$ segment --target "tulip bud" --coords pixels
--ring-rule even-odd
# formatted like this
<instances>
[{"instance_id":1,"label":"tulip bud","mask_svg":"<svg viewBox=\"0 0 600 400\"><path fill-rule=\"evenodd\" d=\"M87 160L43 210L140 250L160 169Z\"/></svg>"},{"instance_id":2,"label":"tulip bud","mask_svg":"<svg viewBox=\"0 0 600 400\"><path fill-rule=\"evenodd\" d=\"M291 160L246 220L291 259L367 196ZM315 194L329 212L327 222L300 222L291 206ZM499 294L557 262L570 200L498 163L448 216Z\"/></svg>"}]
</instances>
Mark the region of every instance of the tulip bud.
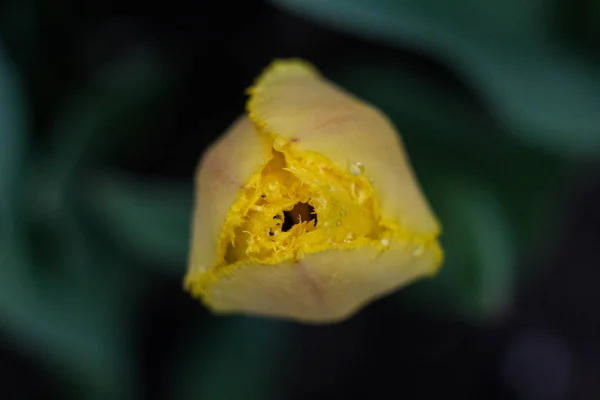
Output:
<instances>
[{"instance_id":1,"label":"tulip bud","mask_svg":"<svg viewBox=\"0 0 600 400\"><path fill-rule=\"evenodd\" d=\"M397 132L385 115L375 108L326 80L310 64L295 60L275 61L265 70L250 90L247 110L203 156L196 175L196 196L190 260L184 286L195 296L200 297L208 308L218 313L243 313L291 319L304 322L325 323L344 320L368 303L408 284L418 278L436 274L444 256L438 242L440 227L417 183Z\"/></svg>"}]
</instances>

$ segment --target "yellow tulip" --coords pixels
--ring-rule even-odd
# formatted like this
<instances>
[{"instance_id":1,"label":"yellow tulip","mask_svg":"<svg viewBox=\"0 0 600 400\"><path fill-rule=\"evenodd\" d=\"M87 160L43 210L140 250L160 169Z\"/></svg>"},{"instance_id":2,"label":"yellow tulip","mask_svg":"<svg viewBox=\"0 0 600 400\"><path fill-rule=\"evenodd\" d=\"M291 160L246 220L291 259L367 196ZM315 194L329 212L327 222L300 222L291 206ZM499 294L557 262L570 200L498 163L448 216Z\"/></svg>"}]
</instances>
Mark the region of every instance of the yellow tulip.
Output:
<instances>
[{"instance_id":1,"label":"yellow tulip","mask_svg":"<svg viewBox=\"0 0 600 400\"><path fill-rule=\"evenodd\" d=\"M216 313L241 313L290 319L310 323L330 323L346 319L365 305L422 277L435 275L442 262L443 254L438 241L440 227L417 183L397 132L390 122L380 111L328 81L309 64L298 60L279 60L269 66L249 91L247 110L201 158L196 177L196 198L190 259L184 287Z\"/></svg>"}]
</instances>

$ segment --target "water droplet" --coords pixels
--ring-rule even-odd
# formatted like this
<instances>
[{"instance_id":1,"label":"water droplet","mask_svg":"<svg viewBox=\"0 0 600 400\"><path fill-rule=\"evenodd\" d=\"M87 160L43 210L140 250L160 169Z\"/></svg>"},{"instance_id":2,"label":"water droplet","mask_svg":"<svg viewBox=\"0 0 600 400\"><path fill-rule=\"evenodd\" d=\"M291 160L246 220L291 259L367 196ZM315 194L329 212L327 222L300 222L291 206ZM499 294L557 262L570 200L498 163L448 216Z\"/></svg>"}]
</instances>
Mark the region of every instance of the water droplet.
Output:
<instances>
[{"instance_id":1,"label":"water droplet","mask_svg":"<svg viewBox=\"0 0 600 400\"><path fill-rule=\"evenodd\" d=\"M346 211L344 210L340 210L339 215L340 217L344 217L346 215Z\"/></svg>"},{"instance_id":2,"label":"water droplet","mask_svg":"<svg viewBox=\"0 0 600 400\"><path fill-rule=\"evenodd\" d=\"M420 256L423 253L424 249L422 244L418 244L413 251L413 256L418 257L416 256Z\"/></svg>"},{"instance_id":3,"label":"water droplet","mask_svg":"<svg viewBox=\"0 0 600 400\"><path fill-rule=\"evenodd\" d=\"M323 226L327 227L328 225L329 227L329 221L325 221L323 224Z\"/></svg>"},{"instance_id":4,"label":"water droplet","mask_svg":"<svg viewBox=\"0 0 600 400\"><path fill-rule=\"evenodd\" d=\"M342 224L340 220L337 220L336 225L336 226L340 227L338 226L342 226L340 225Z\"/></svg>"},{"instance_id":5,"label":"water droplet","mask_svg":"<svg viewBox=\"0 0 600 400\"><path fill-rule=\"evenodd\" d=\"M365 170L365 168L363 164L359 162L357 162L350 165L349 168L350 173L354 176L357 176L363 174Z\"/></svg>"},{"instance_id":6,"label":"water droplet","mask_svg":"<svg viewBox=\"0 0 600 400\"><path fill-rule=\"evenodd\" d=\"M389 246L389 239L388 239L385 238L381 240L381 244L386 247Z\"/></svg>"}]
</instances>

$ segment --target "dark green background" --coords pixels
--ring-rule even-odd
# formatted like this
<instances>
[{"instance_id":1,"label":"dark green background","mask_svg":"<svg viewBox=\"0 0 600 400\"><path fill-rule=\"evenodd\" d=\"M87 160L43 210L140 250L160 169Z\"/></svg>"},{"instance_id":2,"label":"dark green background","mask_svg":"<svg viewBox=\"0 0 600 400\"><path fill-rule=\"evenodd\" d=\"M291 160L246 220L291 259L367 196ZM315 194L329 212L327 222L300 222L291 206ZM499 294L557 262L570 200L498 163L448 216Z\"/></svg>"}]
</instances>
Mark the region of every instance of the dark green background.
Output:
<instances>
[{"instance_id":1,"label":"dark green background","mask_svg":"<svg viewBox=\"0 0 600 400\"><path fill-rule=\"evenodd\" d=\"M600 397L600 333L597 246L599 236L600 72L600 2L594 0L462 1L422 0L288 0L230 3L179 0L165 4L9 0L0 4L0 398L155 399L228 399L377 398L386 395L422 399L449 393L463 398L584 399ZM261 70L275 57L302 57L314 63L326 76L383 109L400 128L417 175L443 225L446 262L439 277L416 284L370 306L345 323L326 328L247 317L215 318L182 291L181 282L186 268L195 166L202 151L244 110L244 91Z\"/></svg>"}]
</instances>

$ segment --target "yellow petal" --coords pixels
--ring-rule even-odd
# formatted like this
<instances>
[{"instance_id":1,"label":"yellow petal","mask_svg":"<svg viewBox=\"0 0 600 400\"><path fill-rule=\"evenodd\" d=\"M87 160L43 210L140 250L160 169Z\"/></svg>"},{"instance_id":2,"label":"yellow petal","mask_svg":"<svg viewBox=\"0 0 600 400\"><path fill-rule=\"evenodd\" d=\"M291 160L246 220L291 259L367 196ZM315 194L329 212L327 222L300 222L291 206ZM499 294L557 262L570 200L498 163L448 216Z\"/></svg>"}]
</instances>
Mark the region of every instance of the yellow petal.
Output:
<instances>
[{"instance_id":1,"label":"yellow petal","mask_svg":"<svg viewBox=\"0 0 600 400\"><path fill-rule=\"evenodd\" d=\"M241 312L282 317L311 322L331 322L345 318L368 302L416 279L436 272L442 260L442 252L437 241L439 226L415 180L398 135L388 120L380 112L325 80L308 64L298 61L279 61L268 68L250 91L251 97L248 103L249 119L243 117L204 156L197 175L197 198L190 264L185 284L193 294L202 298L207 306L218 312Z\"/></svg>"},{"instance_id":2,"label":"yellow petal","mask_svg":"<svg viewBox=\"0 0 600 400\"><path fill-rule=\"evenodd\" d=\"M342 321L368 302L395 290L398 286L406 284L423 275L433 274L439 261L439 249L436 243L430 242L425 245L394 241L387 251L382 252L378 246L370 245L359 248L343 250L333 249L311 254L298 261L287 261L274 265L245 264L225 269L206 293L205 300L216 312L244 312L262 315L289 318L304 322L316 323Z\"/></svg>"},{"instance_id":3,"label":"yellow petal","mask_svg":"<svg viewBox=\"0 0 600 400\"><path fill-rule=\"evenodd\" d=\"M217 264L219 241L224 222L231 207L238 197L239 190L249 179L270 157L270 147L257 135L254 125L244 116L239 118L219 140L212 146L207 151L199 164L196 174L196 194L193 227L192 232L193 243L191 247L189 275L202 273Z\"/></svg>"}]
</instances>

